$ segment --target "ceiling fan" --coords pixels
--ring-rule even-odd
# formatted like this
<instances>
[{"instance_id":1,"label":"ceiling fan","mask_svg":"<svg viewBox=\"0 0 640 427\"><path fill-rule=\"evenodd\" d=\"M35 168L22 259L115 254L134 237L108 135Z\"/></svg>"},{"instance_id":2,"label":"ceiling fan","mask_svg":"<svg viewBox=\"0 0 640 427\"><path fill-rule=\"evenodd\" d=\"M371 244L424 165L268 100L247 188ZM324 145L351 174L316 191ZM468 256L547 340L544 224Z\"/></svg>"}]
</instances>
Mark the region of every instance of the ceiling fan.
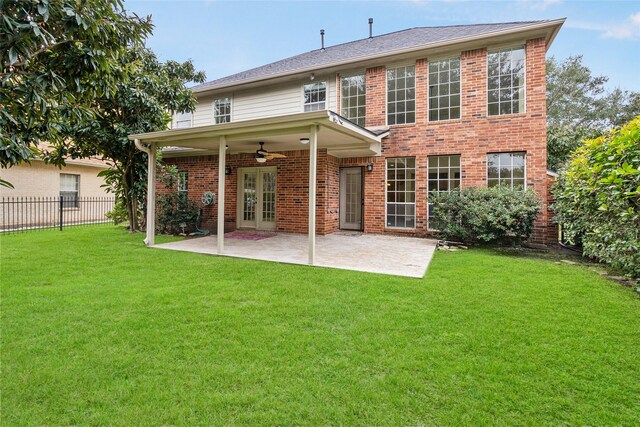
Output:
<instances>
[{"instance_id":1,"label":"ceiling fan","mask_svg":"<svg viewBox=\"0 0 640 427\"><path fill-rule=\"evenodd\" d=\"M283 154L277 153L271 153L264 149L264 142L259 142L260 146L260 148L256 151L255 158L257 162L262 163L267 162L265 161L270 160L278 158L286 158L287 156Z\"/></svg>"}]
</instances>

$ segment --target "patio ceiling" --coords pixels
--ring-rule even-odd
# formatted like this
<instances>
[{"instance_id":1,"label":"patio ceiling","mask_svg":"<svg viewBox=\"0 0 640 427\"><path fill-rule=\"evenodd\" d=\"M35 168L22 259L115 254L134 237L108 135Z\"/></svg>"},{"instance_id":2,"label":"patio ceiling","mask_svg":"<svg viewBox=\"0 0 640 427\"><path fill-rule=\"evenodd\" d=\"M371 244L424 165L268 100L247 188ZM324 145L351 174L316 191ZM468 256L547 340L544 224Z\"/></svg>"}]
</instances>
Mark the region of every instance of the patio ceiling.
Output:
<instances>
[{"instance_id":1,"label":"patio ceiling","mask_svg":"<svg viewBox=\"0 0 640 427\"><path fill-rule=\"evenodd\" d=\"M219 152L220 137L224 137L228 147L227 154L252 153L258 149L258 142L264 142L267 150L273 152L310 149L308 145L301 145L300 138L310 138L310 127L317 126L318 149L327 149L328 154L338 157L353 157L379 155L381 151L381 140L388 135L387 131L377 134L359 126L331 111L318 111L221 124L210 125L133 135L128 136L132 140L138 139L141 143L155 143L157 147L172 147L165 151L164 157L173 157L200 154L215 154Z\"/></svg>"}]
</instances>

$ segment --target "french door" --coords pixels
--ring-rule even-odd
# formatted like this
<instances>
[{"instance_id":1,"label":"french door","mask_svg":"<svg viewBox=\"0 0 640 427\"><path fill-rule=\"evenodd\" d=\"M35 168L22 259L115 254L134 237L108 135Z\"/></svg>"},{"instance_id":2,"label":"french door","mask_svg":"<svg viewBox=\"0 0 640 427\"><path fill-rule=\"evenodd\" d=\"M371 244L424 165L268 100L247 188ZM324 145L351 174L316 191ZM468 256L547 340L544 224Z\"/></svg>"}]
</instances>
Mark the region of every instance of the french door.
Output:
<instances>
[{"instance_id":1,"label":"french door","mask_svg":"<svg viewBox=\"0 0 640 427\"><path fill-rule=\"evenodd\" d=\"M251 228L259 230L275 230L276 220L276 175L277 169L274 167L266 167L264 168L242 168L238 169L238 221L238 228Z\"/></svg>"},{"instance_id":2,"label":"french door","mask_svg":"<svg viewBox=\"0 0 640 427\"><path fill-rule=\"evenodd\" d=\"M360 167L340 168L340 228L348 230L363 230L363 181L362 177L364 169Z\"/></svg>"}]
</instances>

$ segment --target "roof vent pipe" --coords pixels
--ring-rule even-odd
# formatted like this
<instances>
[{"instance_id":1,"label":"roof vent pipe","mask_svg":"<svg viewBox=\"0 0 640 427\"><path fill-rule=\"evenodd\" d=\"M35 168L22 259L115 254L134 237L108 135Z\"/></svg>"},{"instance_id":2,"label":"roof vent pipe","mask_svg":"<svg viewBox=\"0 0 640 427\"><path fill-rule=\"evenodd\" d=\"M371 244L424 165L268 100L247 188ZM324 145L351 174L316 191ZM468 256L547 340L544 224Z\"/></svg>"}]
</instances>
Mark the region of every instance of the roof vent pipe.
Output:
<instances>
[{"instance_id":1,"label":"roof vent pipe","mask_svg":"<svg viewBox=\"0 0 640 427\"><path fill-rule=\"evenodd\" d=\"M321 40L321 50L324 51L325 49L324 42L324 38L325 30L323 29L320 30Z\"/></svg>"},{"instance_id":2,"label":"roof vent pipe","mask_svg":"<svg viewBox=\"0 0 640 427\"><path fill-rule=\"evenodd\" d=\"M372 33L373 19L374 18L370 18L368 19L369 27L369 38L371 38L373 37Z\"/></svg>"}]
</instances>

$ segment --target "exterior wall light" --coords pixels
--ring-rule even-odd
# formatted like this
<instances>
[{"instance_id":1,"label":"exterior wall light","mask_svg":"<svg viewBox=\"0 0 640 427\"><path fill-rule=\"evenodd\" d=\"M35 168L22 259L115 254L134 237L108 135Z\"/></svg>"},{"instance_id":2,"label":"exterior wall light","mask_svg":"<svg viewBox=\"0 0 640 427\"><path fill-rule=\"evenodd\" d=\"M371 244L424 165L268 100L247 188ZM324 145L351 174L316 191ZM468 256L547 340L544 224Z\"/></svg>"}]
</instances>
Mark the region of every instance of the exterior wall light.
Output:
<instances>
[{"instance_id":1,"label":"exterior wall light","mask_svg":"<svg viewBox=\"0 0 640 427\"><path fill-rule=\"evenodd\" d=\"M373 170L373 165L374 167L373 163L368 163L366 166L367 173L368 172L372 172Z\"/></svg>"},{"instance_id":2,"label":"exterior wall light","mask_svg":"<svg viewBox=\"0 0 640 427\"><path fill-rule=\"evenodd\" d=\"M225 169L225 174L226 176L230 176L232 173L232 168L230 166L226 166Z\"/></svg>"},{"instance_id":3,"label":"exterior wall light","mask_svg":"<svg viewBox=\"0 0 640 427\"><path fill-rule=\"evenodd\" d=\"M310 141L309 138L300 138L299 140L301 144L305 145L309 144Z\"/></svg>"}]
</instances>

